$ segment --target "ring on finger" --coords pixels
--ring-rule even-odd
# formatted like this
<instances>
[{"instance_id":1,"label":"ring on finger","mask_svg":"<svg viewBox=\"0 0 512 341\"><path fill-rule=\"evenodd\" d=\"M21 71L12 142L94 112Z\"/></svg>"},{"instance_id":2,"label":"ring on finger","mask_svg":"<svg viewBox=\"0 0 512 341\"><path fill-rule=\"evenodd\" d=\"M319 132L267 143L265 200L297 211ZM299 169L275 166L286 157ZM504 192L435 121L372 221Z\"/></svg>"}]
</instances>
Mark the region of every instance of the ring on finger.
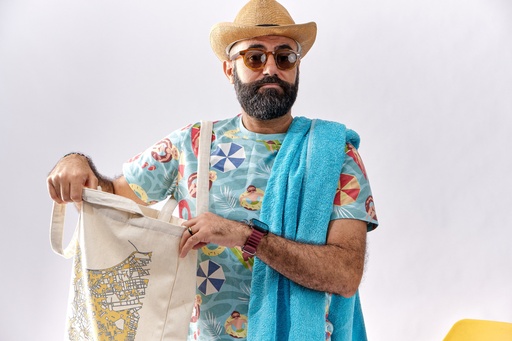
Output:
<instances>
[{"instance_id":1,"label":"ring on finger","mask_svg":"<svg viewBox=\"0 0 512 341\"><path fill-rule=\"evenodd\" d=\"M194 233L191 228L192 227L188 227L187 230L190 234L191 236L195 234Z\"/></svg>"}]
</instances>

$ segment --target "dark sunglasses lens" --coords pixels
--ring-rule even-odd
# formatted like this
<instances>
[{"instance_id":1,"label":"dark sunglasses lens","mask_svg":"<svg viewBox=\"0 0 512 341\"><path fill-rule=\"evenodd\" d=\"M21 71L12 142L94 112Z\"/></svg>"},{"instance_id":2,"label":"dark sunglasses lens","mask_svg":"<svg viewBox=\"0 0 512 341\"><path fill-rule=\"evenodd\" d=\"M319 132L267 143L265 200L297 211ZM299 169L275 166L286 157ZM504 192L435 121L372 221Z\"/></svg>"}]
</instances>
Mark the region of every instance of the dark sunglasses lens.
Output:
<instances>
[{"instance_id":1,"label":"dark sunglasses lens","mask_svg":"<svg viewBox=\"0 0 512 341\"><path fill-rule=\"evenodd\" d=\"M262 68L266 61L266 55L263 51L258 51L250 50L245 53L244 57L244 61L245 63L249 68L256 69Z\"/></svg>"},{"instance_id":2,"label":"dark sunglasses lens","mask_svg":"<svg viewBox=\"0 0 512 341\"><path fill-rule=\"evenodd\" d=\"M275 53L276 63L279 68L286 70L294 67L297 61L297 54L292 51L279 51Z\"/></svg>"}]
</instances>

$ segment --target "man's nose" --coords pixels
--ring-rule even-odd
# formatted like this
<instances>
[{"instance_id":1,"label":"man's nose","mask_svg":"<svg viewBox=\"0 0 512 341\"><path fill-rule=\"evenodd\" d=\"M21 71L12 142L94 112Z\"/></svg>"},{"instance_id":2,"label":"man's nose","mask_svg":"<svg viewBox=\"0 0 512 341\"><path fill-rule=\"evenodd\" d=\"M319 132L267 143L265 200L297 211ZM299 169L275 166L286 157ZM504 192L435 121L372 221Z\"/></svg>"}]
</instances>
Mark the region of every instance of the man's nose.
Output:
<instances>
[{"instance_id":1,"label":"man's nose","mask_svg":"<svg viewBox=\"0 0 512 341\"><path fill-rule=\"evenodd\" d=\"M272 76L277 74L278 70L277 64L276 63L275 58L273 54L268 53L267 56L267 60L263 70L263 74Z\"/></svg>"}]
</instances>

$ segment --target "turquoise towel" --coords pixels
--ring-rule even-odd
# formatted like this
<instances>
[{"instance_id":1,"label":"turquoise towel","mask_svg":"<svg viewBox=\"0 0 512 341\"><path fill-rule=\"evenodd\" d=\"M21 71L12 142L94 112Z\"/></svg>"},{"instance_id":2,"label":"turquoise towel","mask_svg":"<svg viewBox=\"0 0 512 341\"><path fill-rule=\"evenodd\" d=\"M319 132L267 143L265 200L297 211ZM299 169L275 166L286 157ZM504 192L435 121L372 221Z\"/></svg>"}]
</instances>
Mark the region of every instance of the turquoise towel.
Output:
<instances>
[{"instance_id":1,"label":"turquoise towel","mask_svg":"<svg viewBox=\"0 0 512 341\"><path fill-rule=\"evenodd\" d=\"M357 148L359 144L359 136L353 131L338 123L297 117L293 120L276 158L263 200L260 220L268 224L271 232L289 239L312 244L325 244L327 231L335 193L345 156L344 149L347 140ZM272 341L325 340L325 293L308 289L287 279L256 258L254 263L252 285L249 309L249 318L248 341ZM348 299L333 295L329 317L334 326L332 341L347 340L366 340L358 294Z\"/></svg>"}]
</instances>

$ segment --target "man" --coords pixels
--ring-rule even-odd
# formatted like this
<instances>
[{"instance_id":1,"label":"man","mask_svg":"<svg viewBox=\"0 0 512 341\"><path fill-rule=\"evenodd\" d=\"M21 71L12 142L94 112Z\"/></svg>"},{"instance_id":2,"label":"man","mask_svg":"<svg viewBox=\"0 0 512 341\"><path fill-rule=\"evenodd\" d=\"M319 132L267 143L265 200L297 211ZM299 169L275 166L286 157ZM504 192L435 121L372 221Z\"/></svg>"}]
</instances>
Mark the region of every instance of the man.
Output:
<instances>
[{"instance_id":1,"label":"man","mask_svg":"<svg viewBox=\"0 0 512 341\"><path fill-rule=\"evenodd\" d=\"M214 287L197 286L196 313L190 324L190 340L326 340L365 340L366 336L357 291L363 272L367 231L377 226L372 197L365 169L357 151L358 138L339 125L292 117L291 109L297 95L300 63L313 44L316 36L316 23L296 24L283 6L273 0L251 0L239 12L233 23L221 23L214 26L210 35L212 48L223 64L224 73L235 88L243 112L236 117L215 122L213 129L210 176L210 212L192 218L195 199L196 146L198 123L176 131L123 165L123 176L110 180L99 174L89 158L79 153L68 154L59 161L47 178L49 194L55 202L80 202L82 187L96 188L99 184L103 190L127 197L143 205L160 201L172 194L179 202L180 215L187 219L180 249L181 257L193 249L199 249L197 264L207 262L226 280ZM331 136L317 132L331 128L338 132ZM366 210L366 202L372 202L371 211Z\"/></svg>"}]
</instances>

